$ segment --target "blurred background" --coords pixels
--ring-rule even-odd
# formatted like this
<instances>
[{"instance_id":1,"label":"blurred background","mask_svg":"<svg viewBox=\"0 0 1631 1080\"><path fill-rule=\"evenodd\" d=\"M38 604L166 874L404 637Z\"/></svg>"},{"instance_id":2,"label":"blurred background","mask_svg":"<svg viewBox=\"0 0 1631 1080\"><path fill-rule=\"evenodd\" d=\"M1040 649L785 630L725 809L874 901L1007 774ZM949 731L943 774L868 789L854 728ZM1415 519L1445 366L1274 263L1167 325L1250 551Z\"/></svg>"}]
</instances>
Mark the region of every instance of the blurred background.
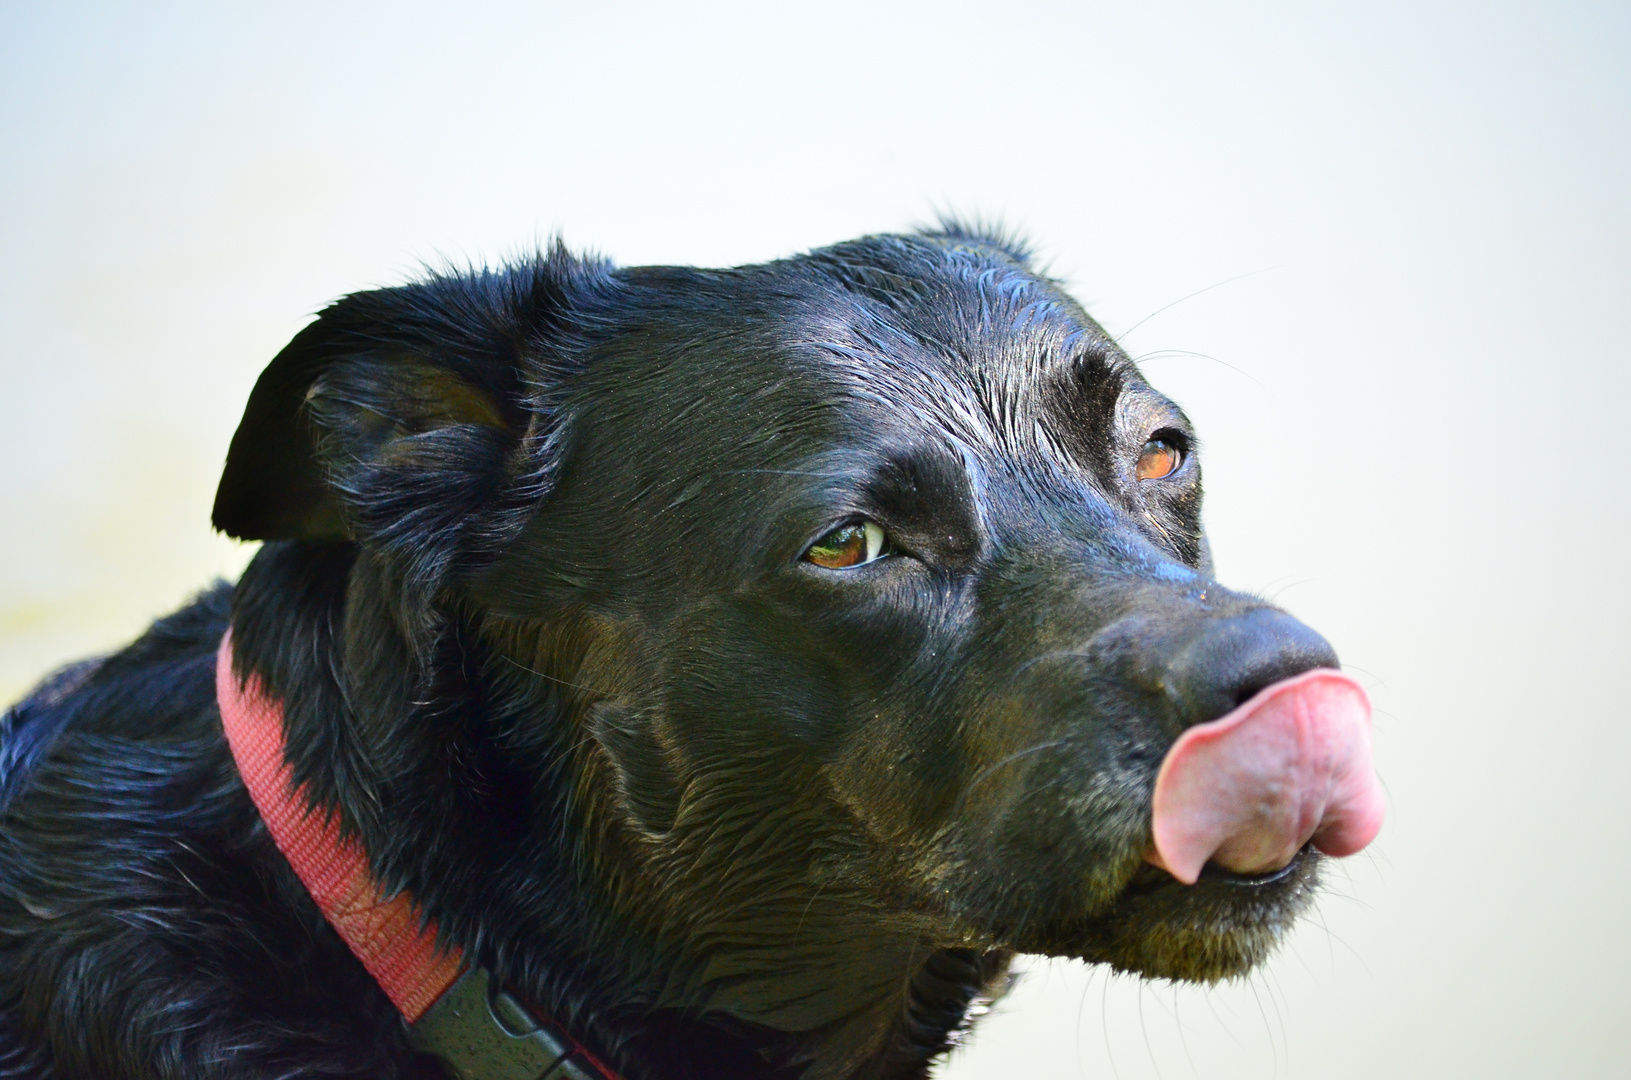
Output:
<instances>
[{"instance_id":1,"label":"blurred background","mask_svg":"<svg viewBox=\"0 0 1631 1080\"><path fill-rule=\"evenodd\" d=\"M1143 983L1042 959L943 1072L944 1077L1625 1077L1630 1057L1631 707L1627 703L1630 489L1621 450L1631 390L1631 6L1623 3L773 4L41 4L5 0L0 20L0 699L13 700L50 667L124 641L218 575L235 575L253 551L211 534L208 511L226 445L257 372L317 308L349 290L404 281L426 264L503 260L560 233L621 263L746 263L931 220L940 208L1002 220L1033 237L1049 266L1196 421L1204 438L1210 531L1223 581L1269 595L1327 635L1371 690L1391 820L1371 852L1343 863L1317 914L1249 981L1209 990Z\"/></svg>"}]
</instances>

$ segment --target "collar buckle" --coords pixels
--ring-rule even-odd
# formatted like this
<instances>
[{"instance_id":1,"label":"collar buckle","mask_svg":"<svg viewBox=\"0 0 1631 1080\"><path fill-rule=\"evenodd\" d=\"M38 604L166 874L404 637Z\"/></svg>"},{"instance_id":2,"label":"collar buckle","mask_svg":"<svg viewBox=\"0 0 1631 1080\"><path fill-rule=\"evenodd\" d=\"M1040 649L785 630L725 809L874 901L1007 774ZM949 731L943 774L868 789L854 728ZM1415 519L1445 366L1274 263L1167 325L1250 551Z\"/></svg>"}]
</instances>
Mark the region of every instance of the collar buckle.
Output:
<instances>
[{"instance_id":1,"label":"collar buckle","mask_svg":"<svg viewBox=\"0 0 1631 1080\"><path fill-rule=\"evenodd\" d=\"M483 968L471 967L409 1028L415 1049L437 1056L460 1080L609 1080L594 1060L575 1041L552 1030L513 995L499 986Z\"/></svg>"}]
</instances>

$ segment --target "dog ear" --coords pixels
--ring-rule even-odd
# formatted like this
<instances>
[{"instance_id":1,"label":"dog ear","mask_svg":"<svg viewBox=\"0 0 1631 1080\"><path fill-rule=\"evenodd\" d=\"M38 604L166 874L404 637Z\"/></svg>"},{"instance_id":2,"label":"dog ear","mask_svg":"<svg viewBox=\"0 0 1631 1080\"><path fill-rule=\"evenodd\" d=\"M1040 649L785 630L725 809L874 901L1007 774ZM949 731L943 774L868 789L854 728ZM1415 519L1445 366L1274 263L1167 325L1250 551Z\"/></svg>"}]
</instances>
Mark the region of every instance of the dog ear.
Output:
<instances>
[{"instance_id":1,"label":"dog ear","mask_svg":"<svg viewBox=\"0 0 1631 1080\"><path fill-rule=\"evenodd\" d=\"M241 539L354 540L379 552L407 589L427 597L458 563L496 553L553 485L566 419L561 402L584 349L576 327L585 308L602 306L616 286L606 264L573 259L558 243L548 255L507 271L437 278L419 285L354 294L328 308L285 347L260 376L231 444L212 515L216 528Z\"/></svg>"}]
</instances>

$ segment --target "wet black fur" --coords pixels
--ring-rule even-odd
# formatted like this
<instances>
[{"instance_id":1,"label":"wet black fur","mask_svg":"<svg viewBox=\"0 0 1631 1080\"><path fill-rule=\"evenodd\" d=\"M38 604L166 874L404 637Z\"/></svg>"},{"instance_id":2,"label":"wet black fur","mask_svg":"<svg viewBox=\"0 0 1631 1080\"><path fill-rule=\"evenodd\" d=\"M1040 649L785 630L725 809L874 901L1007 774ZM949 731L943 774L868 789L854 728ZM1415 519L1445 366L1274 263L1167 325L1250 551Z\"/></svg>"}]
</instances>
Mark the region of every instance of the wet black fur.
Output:
<instances>
[{"instance_id":1,"label":"wet black fur","mask_svg":"<svg viewBox=\"0 0 1631 1080\"><path fill-rule=\"evenodd\" d=\"M1193 432L1097 326L1009 240L952 226L928 235L869 238L778 263L723 271L615 267L556 250L505 270L449 276L345 298L298 335L262 375L232 445L214 513L220 529L266 542L236 587L218 586L117 654L47 681L0 726L0 1077L401 1077L438 1075L409 1049L402 1021L324 921L269 840L225 747L214 697L214 651L230 622L238 671L284 701L289 758L299 778L365 847L381 880L414 896L448 939L541 1005L632 1080L920 1077L1003 985L1014 950L1073 955L1160 977L1215 979L1245 971L1308 903L1315 858L1270 887L1207 881L1186 889L1144 864L1153 773L1176 734L1294 672L1335 661L1324 641L1283 615L1210 579ZM867 518L889 530L894 554L854 571L821 570L799 555L833 526ZM1143 441L1158 434L1187 453L1181 474L1153 484L1130 475Z\"/></svg>"}]
</instances>

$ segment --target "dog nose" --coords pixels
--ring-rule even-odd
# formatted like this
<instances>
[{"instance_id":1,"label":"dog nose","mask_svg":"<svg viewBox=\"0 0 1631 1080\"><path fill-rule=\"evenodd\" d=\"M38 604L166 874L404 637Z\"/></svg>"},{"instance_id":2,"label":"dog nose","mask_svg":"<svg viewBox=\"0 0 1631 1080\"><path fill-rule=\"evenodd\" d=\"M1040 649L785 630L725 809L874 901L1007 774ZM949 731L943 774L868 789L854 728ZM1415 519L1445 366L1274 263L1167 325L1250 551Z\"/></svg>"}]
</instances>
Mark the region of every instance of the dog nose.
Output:
<instances>
[{"instance_id":1,"label":"dog nose","mask_svg":"<svg viewBox=\"0 0 1631 1080\"><path fill-rule=\"evenodd\" d=\"M1258 877L1284 869L1308 843L1329 855L1349 855L1374 839L1385 815L1385 802L1372 765L1369 701L1361 685L1340 671L1334 650L1322 637L1292 617L1268 608L1256 608L1205 621L1169 659L1161 684L1182 731L1164 757L1152 791L1151 846L1144 857L1186 884L1194 884L1208 863L1237 876Z\"/></svg>"},{"instance_id":2,"label":"dog nose","mask_svg":"<svg viewBox=\"0 0 1631 1080\"><path fill-rule=\"evenodd\" d=\"M1298 620L1282 612L1264 606L1223 618L1208 619L1204 629L1185 643L1169 661L1161 681L1181 727L1185 728L1221 717L1271 685L1315 668L1335 668L1340 665L1334 650L1323 637Z\"/></svg>"}]
</instances>

